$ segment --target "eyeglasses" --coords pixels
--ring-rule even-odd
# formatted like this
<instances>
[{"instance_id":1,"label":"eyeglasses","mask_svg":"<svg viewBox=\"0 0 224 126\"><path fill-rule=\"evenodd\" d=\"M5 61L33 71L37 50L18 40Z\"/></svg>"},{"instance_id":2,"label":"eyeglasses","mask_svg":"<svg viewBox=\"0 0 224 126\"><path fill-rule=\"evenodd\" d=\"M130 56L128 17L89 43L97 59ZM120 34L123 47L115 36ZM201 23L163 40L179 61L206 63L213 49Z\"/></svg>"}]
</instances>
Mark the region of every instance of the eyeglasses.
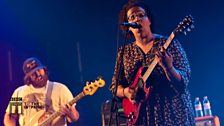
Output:
<instances>
[{"instance_id":1,"label":"eyeglasses","mask_svg":"<svg viewBox=\"0 0 224 126\"><path fill-rule=\"evenodd\" d=\"M129 21L134 21L138 16L138 18L142 18L146 17L146 13L141 11L134 13L130 15L127 19Z\"/></svg>"}]
</instances>

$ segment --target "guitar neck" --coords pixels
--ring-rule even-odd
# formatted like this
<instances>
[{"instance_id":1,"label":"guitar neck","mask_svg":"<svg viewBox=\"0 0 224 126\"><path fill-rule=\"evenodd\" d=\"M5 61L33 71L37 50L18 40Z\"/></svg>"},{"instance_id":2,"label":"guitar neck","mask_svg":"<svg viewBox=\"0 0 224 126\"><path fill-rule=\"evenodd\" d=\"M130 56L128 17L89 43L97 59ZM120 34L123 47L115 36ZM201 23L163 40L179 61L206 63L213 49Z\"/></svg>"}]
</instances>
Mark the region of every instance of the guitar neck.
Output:
<instances>
[{"instance_id":1,"label":"guitar neck","mask_svg":"<svg viewBox=\"0 0 224 126\"><path fill-rule=\"evenodd\" d=\"M80 93L68 103L70 106L71 106L77 102L86 95L82 92Z\"/></svg>"},{"instance_id":2,"label":"guitar neck","mask_svg":"<svg viewBox=\"0 0 224 126\"><path fill-rule=\"evenodd\" d=\"M50 124L53 120L59 116L63 115L58 111L57 111L52 114L45 120L40 124L38 125L41 126L46 126ZM77 102L86 95L82 92L80 93L68 103L70 106L71 106Z\"/></svg>"},{"instance_id":3,"label":"guitar neck","mask_svg":"<svg viewBox=\"0 0 224 126\"><path fill-rule=\"evenodd\" d=\"M145 73L142 78L145 83L146 81L151 73L152 73L153 70L157 64L159 60L157 56L155 56L154 60L152 62L148 67ZM166 41L164 45L163 44L164 49L167 49L170 44L175 36L174 32L172 32Z\"/></svg>"},{"instance_id":4,"label":"guitar neck","mask_svg":"<svg viewBox=\"0 0 224 126\"><path fill-rule=\"evenodd\" d=\"M166 50L174 38L175 36L174 32L172 32L168 38L163 46Z\"/></svg>"}]
</instances>

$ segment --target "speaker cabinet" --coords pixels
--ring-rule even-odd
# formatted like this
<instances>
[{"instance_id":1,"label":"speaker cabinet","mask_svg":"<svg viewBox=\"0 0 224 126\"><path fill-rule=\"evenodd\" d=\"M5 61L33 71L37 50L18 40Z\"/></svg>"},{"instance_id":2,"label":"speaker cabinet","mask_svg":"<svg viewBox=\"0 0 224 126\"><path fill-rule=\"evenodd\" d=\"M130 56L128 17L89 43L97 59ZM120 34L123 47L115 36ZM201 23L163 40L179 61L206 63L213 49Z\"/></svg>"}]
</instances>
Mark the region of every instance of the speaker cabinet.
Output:
<instances>
[{"instance_id":1,"label":"speaker cabinet","mask_svg":"<svg viewBox=\"0 0 224 126\"><path fill-rule=\"evenodd\" d=\"M116 113L114 112L113 111L112 116L110 126L117 126L117 124L118 122L118 126L127 126L125 115L124 116L122 104L119 101L118 104L117 102L118 106L117 113L118 111L117 122L116 119ZM108 126L111 114L111 103L112 102L108 101L106 102L101 105L102 121L102 126Z\"/></svg>"},{"instance_id":2,"label":"speaker cabinet","mask_svg":"<svg viewBox=\"0 0 224 126\"><path fill-rule=\"evenodd\" d=\"M204 117L199 117L195 118L196 124L196 126L220 126L220 122L218 117L216 116L202 116Z\"/></svg>"}]
</instances>

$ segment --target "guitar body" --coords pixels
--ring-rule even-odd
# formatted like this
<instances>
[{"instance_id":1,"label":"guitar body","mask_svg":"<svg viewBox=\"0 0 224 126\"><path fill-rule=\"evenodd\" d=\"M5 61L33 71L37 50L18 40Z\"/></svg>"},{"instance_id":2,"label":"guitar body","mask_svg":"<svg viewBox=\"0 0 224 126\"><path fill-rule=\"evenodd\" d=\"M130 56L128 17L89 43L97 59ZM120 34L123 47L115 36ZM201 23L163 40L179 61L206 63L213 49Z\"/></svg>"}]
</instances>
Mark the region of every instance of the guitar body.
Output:
<instances>
[{"instance_id":1,"label":"guitar body","mask_svg":"<svg viewBox=\"0 0 224 126\"><path fill-rule=\"evenodd\" d=\"M143 95L145 96L141 96L141 99L137 99L140 97L136 97L134 98L136 102L134 103L133 103L127 98L123 98L122 103L124 111L124 113L128 120L128 123L133 125L134 124L138 121L139 115L140 110L143 102L145 102L148 98L152 88L150 86L148 89L142 79L142 72L144 67L143 67L139 68L139 69L137 73L133 84L129 86L129 88L134 89L136 94L140 92L138 92L141 88L143 92Z\"/></svg>"},{"instance_id":2,"label":"guitar body","mask_svg":"<svg viewBox=\"0 0 224 126\"><path fill-rule=\"evenodd\" d=\"M44 110L41 110L39 111L35 114L30 119L25 121L27 123L23 126L51 126L56 124L57 122L61 118L60 116L56 118L53 119L55 120L49 121L48 122L48 118L50 118L50 117L53 112L49 113Z\"/></svg>"},{"instance_id":3,"label":"guitar body","mask_svg":"<svg viewBox=\"0 0 224 126\"><path fill-rule=\"evenodd\" d=\"M40 110L40 111L36 113L31 117L33 118L29 118L31 119L24 121L26 122L25 126L39 126L39 125L43 120L47 118L47 113L46 115L45 110ZM47 125L45 126L51 126L51 124Z\"/></svg>"}]
</instances>

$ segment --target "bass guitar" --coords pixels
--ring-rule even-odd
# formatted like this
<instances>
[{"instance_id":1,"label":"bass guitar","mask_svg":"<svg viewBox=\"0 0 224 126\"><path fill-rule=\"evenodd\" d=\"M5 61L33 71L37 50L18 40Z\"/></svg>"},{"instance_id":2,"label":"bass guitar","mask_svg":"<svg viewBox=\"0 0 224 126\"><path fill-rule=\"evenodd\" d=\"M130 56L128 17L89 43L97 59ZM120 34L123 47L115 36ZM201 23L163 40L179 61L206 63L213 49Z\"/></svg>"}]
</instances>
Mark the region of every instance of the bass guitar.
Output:
<instances>
[{"instance_id":1,"label":"bass guitar","mask_svg":"<svg viewBox=\"0 0 224 126\"><path fill-rule=\"evenodd\" d=\"M29 122L24 125L27 126L50 126L55 125L53 124L57 122L55 121L57 117L58 118L62 116L62 115L60 111L56 111L49 115L44 111L46 110L43 110L39 111L30 119L24 122ZM103 87L105 85L105 81L102 79L100 78L94 82L88 83L86 85L83 89L84 90L80 93L68 103L68 104L72 106L72 105L76 103L82 98L85 96L89 95L93 95L97 90L99 87Z\"/></svg>"}]
</instances>

